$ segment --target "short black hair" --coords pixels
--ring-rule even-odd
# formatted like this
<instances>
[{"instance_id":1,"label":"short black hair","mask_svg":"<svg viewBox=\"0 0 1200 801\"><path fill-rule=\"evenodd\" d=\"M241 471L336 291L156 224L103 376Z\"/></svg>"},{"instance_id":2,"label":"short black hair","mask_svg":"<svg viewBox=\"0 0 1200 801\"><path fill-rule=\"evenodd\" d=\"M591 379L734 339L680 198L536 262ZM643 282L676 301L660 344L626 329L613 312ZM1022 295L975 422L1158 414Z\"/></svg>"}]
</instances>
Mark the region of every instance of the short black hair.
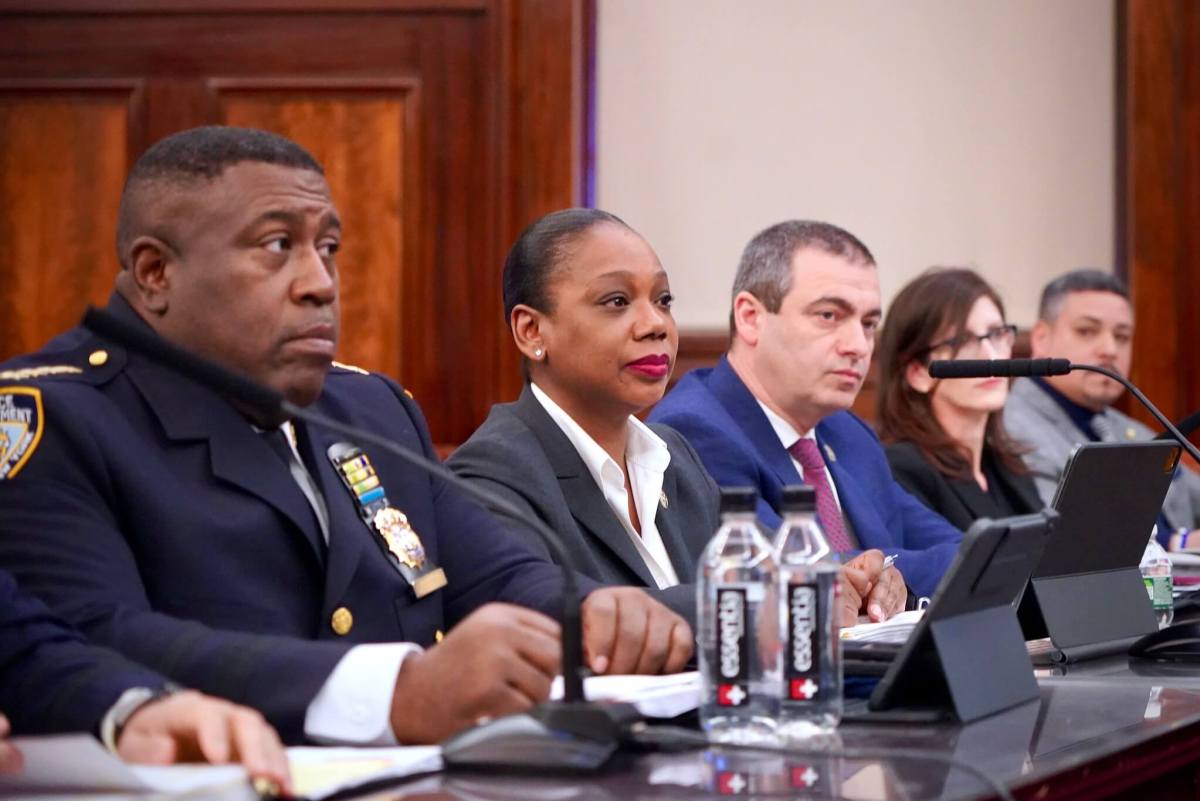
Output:
<instances>
[{"instance_id":1,"label":"short black hair","mask_svg":"<svg viewBox=\"0 0 1200 801\"><path fill-rule=\"evenodd\" d=\"M136 161L126 180L121 200L117 228L117 250L122 263L128 246L140 232L141 196L148 186L160 184L184 184L215 179L231 166L246 162L271 164L312 171L324 176L324 170L316 159L300 145L280 135L261 130L226 126L203 126L176 133L155 143Z\"/></svg>"},{"instance_id":2,"label":"short black hair","mask_svg":"<svg viewBox=\"0 0 1200 801\"><path fill-rule=\"evenodd\" d=\"M1041 295L1038 314L1040 320L1051 323L1057 318L1066 296L1071 293L1090 291L1109 292L1130 300L1129 292L1124 282L1113 273L1097 269L1085 268L1071 271L1055 278L1045 285Z\"/></svg>"},{"instance_id":3,"label":"short black hair","mask_svg":"<svg viewBox=\"0 0 1200 801\"><path fill-rule=\"evenodd\" d=\"M505 321L510 323L512 310L518 305L525 305L542 312L552 311L548 288L554 268L560 263L575 240L595 226L604 223L617 225L628 230L633 230L620 218L604 210L584 208L570 208L545 215L524 229L508 253L504 266L502 283Z\"/></svg>"}]
</instances>

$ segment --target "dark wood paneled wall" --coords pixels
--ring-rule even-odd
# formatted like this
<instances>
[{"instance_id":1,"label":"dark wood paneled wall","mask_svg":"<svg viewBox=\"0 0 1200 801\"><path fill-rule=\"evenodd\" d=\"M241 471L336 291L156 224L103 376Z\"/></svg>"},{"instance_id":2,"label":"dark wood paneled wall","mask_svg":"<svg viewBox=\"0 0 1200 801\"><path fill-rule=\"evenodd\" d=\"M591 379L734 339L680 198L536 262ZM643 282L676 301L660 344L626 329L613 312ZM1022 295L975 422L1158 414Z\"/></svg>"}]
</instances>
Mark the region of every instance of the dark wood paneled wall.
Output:
<instances>
[{"instance_id":1,"label":"dark wood paneled wall","mask_svg":"<svg viewBox=\"0 0 1200 801\"><path fill-rule=\"evenodd\" d=\"M86 302L103 302L116 270L112 228L123 175L134 158L156 139L191 125L222 122L269 127L300 140L324 162L349 230L342 267L346 325L342 359L385 371L405 382L425 404L436 440L456 443L472 432L493 402L513 398L519 387L516 355L501 317L498 276L504 251L522 227L541 213L583 201L588 177L594 0L0 0L0 234L7 244L0 261L0 358L31 349L75 321ZM1192 347L1200 321L1200 4L1187 0L1117 0L1118 265L1131 284L1138 320L1133 377L1174 417L1200 406L1200 363ZM725 345L723 331L684 335L678 371L714 361ZM869 387L855 409L873 418Z\"/></svg>"},{"instance_id":2,"label":"dark wood paneled wall","mask_svg":"<svg viewBox=\"0 0 1200 801\"><path fill-rule=\"evenodd\" d=\"M76 321L87 302L103 302L118 268L113 245L117 202L127 167L153 141L189 126L218 123L266 128L298 140L324 164L346 228L342 270L344 337L338 358L395 376L422 400L437 442L459 442L474 430L493 403L515 397L519 387L518 362L500 311L500 268L507 248L522 227L549 210L578 204L582 197L582 86L587 0L33 0L0 2L0 233L7 243L0 265L0 358L30 350Z\"/></svg>"},{"instance_id":3,"label":"dark wood paneled wall","mask_svg":"<svg viewBox=\"0 0 1200 801\"><path fill-rule=\"evenodd\" d=\"M1200 4L1190 0L1120 0L1118 4L1118 263L1130 285L1137 323L1132 378L1169 417L1177 418L1200 407L1200 267ZM1150 422L1150 417L1126 400L1129 411Z\"/></svg>"}]
</instances>

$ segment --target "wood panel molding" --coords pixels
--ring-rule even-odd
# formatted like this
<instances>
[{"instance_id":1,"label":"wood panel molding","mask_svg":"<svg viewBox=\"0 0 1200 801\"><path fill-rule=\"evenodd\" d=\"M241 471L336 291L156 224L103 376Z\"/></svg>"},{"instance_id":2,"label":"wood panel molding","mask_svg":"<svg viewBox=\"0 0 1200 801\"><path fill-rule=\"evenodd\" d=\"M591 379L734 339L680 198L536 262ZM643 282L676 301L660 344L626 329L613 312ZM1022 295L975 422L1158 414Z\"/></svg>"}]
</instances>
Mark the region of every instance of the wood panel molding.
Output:
<instances>
[{"instance_id":1,"label":"wood panel molding","mask_svg":"<svg viewBox=\"0 0 1200 801\"><path fill-rule=\"evenodd\" d=\"M424 407L436 442L460 442L481 423L493 403L514 398L520 386L518 360L501 313L500 273L505 253L519 231L536 216L581 202L582 59L589 0L0 0L0 96L55 88L84 103L79 91L125 91L132 97L119 153L103 155L121 168L105 176L102 191L118 198L125 167L154 141L185 128L224 121L273 127L307 145L325 164L349 237L339 265L346 277L346 359L382 368L412 390ZM95 224L71 241L83 252L111 251L115 213L100 203L80 203ZM16 169L22 205L62 206L76 201L34 181L35 170ZM63 132L44 131L45 148L63 162L91 163L83 143L65 149ZM0 337L0 359L41 344ZM51 240L24 223L20 235L34 240L33 253ZM34 311L47 336L66 326ZM0 280L27 266L0 262ZM87 299L66 294L80 309Z\"/></svg>"},{"instance_id":2,"label":"wood panel molding","mask_svg":"<svg viewBox=\"0 0 1200 801\"><path fill-rule=\"evenodd\" d=\"M133 111L140 103L138 82L37 82L0 82L0 197L13 200L0 205L0 237L8 244L0 261L0 279L6 289L0 295L0 347L9 354L38 349L55 333L77 324L85 305L105 302L118 269L114 229L121 187L128 161L127 142Z\"/></svg>"},{"instance_id":3,"label":"wood panel molding","mask_svg":"<svg viewBox=\"0 0 1200 801\"><path fill-rule=\"evenodd\" d=\"M325 166L333 197L345 224L343 246L338 256L341 290L342 328L339 359L397 377L405 374L405 353L419 346L420 341L436 331L405 331L400 321L421 319L413 313L412 289L427 266L418 263L413 245L419 235L419 171L422 160L417 122L418 80L330 81L300 78L270 81L210 79L220 109L216 118L225 123L274 131L300 142ZM367 187L361 176L372 176Z\"/></svg>"},{"instance_id":4,"label":"wood panel molding","mask_svg":"<svg viewBox=\"0 0 1200 801\"><path fill-rule=\"evenodd\" d=\"M1200 234L1196 221L1200 218L1200 6L1189 0L1122 0L1117 4L1118 72L1118 234L1119 267L1129 282L1137 327L1134 343L1132 378L1169 417L1177 418L1200 407L1200 371L1194 344L1200 325ZM1158 428L1144 411L1125 397L1125 409Z\"/></svg>"},{"instance_id":5,"label":"wood panel molding","mask_svg":"<svg viewBox=\"0 0 1200 801\"><path fill-rule=\"evenodd\" d=\"M0 0L0 14L21 15L126 14L191 14L232 15L259 14L265 12L331 12L352 14L366 12L448 13L484 13L490 10L490 0L104 0Z\"/></svg>"}]
</instances>

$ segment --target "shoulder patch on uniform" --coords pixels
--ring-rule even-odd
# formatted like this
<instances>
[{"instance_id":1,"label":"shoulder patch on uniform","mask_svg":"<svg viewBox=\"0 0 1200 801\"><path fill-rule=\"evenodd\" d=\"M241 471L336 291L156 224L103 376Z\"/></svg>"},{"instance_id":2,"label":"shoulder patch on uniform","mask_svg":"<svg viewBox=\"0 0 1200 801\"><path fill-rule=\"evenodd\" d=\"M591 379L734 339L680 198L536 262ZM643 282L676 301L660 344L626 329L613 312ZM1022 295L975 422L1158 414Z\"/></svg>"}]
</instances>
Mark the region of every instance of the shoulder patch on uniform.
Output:
<instances>
[{"instance_id":1,"label":"shoulder patch on uniform","mask_svg":"<svg viewBox=\"0 0 1200 801\"><path fill-rule=\"evenodd\" d=\"M9 381L22 381L50 375L69 374L79 374L83 372L80 368L68 365L47 365L42 366L0 371L0 380Z\"/></svg>"},{"instance_id":2,"label":"shoulder patch on uniform","mask_svg":"<svg viewBox=\"0 0 1200 801\"><path fill-rule=\"evenodd\" d=\"M41 391L34 387L14 386L0 387L0 480L14 478L35 451L43 432L44 417Z\"/></svg>"},{"instance_id":3,"label":"shoulder patch on uniform","mask_svg":"<svg viewBox=\"0 0 1200 801\"><path fill-rule=\"evenodd\" d=\"M331 366L364 375L370 375L369 371L357 366L339 362L337 361L333 361Z\"/></svg>"}]
</instances>

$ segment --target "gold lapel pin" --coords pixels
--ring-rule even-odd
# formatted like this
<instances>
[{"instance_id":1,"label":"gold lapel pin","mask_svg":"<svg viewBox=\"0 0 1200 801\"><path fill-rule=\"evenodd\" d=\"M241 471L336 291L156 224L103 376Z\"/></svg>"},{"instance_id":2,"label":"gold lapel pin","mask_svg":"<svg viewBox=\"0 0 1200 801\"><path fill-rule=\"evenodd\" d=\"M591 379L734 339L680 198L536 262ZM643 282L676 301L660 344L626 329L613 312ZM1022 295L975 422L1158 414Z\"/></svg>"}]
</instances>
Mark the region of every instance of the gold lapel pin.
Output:
<instances>
[{"instance_id":1,"label":"gold lapel pin","mask_svg":"<svg viewBox=\"0 0 1200 801\"><path fill-rule=\"evenodd\" d=\"M664 509L669 508L669 501L665 491L660 491L660 500L659 498L660 506Z\"/></svg>"}]
</instances>

